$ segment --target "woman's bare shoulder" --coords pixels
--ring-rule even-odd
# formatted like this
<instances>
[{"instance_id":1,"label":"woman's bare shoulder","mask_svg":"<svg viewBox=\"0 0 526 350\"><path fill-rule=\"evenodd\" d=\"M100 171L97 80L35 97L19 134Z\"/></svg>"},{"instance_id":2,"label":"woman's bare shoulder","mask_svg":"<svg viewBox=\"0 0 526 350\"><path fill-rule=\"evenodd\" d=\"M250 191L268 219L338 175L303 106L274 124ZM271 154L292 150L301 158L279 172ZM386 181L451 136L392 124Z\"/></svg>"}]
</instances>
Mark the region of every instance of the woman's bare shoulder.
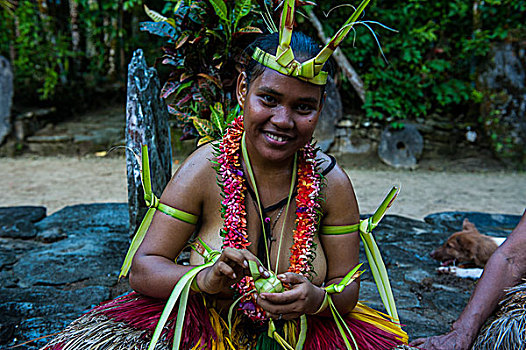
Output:
<instances>
[{"instance_id":1,"label":"woman's bare shoulder","mask_svg":"<svg viewBox=\"0 0 526 350\"><path fill-rule=\"evenodd\" d=\"M340 167L336 160L333 156L330 156L323 152L319 151L317 153L316 159L318 166L318 171L323 174L323 175L326 180L326 185L337 188L341 188L343 189L349 187L349 185L352 190L352 186L348 176L344 169Z\"/></svg>"},{"instance_id":2,"label":"woman's bare shoulder","mask_svg":"<svg viewBox=\"0 0 526 350\"><path fill-rule=\"evenodd\" d=\"M196 150L182 162L172 177L165 189L161 198L163 203L177 207L183 210L195 213L201 206L203 200L211 191L216 190L216 174L212 162L215 158L213 145L207 144Z\"/></svg>"},{"instance_id":3,"label":"woman's bare shoulder","mask_svg":"<svg viewBox=\"0 0 526 350\"><path fill-rule=\"evenodd\" d=\"M359 220L359 214L358 207L353 187L351 181L346 172L341 166L339 166L335 159L322 152L318 152L317 157L317 161L321 173L325 172L323 194L325 200L323 205L324 219L324 224L329 225L342 225L354 223Z\"/></svg>"},{"instance_id":4,"label":"woman's bare shoulder","mask_svg":"<svg viewBox=\"0 0 526 350\"><path fill-rule=\"evenodd\" d=\"M198 148L185 159L178 168L172 178L171 182L183 180L189 177L198 176L198 177L205 176L210 176L211 174L215 174L212 161L215 160L214 147L211 143L209 143Z\"/></svg>"}]
</instances>

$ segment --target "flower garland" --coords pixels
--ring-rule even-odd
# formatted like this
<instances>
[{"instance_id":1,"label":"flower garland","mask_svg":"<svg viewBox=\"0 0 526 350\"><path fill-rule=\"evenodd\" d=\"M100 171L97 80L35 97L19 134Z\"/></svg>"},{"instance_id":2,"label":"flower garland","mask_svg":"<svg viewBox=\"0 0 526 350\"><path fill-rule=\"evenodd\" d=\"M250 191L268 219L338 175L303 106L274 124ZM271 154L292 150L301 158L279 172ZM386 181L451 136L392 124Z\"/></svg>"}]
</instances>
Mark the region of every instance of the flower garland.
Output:
<instances>
[{"instance_id":1,"label":"flower garland","mask_svg":"<svg viewBox=\"0 0 526 350\"><path fill-rule=\"evenodd\" d=\"M221 215L224 221L224 225L220 232L223 238L223 248L230 247L238 249L245 249L252 243L248 240L245 202L246 184L240 160L240 148L243 131L243 115L239 115L232 123L225 133L217 148L216 159L216 170L219 176L219 181L222 191L222 203ZM320 208L321 175L316 171L315 148L309 143L299 151L298 164L298 178L296 202L296 212L295 229L293 233L293 244L290 249L291 253L289 271L308 277L313 273L312 262L315 256L315 249L314 236L318 228ZM239 306L249 318L256 322L266 320L265 312L256 302L254 283L252 277L244 277L235 287L242 296Z\"/></svg>"}]
</instances>

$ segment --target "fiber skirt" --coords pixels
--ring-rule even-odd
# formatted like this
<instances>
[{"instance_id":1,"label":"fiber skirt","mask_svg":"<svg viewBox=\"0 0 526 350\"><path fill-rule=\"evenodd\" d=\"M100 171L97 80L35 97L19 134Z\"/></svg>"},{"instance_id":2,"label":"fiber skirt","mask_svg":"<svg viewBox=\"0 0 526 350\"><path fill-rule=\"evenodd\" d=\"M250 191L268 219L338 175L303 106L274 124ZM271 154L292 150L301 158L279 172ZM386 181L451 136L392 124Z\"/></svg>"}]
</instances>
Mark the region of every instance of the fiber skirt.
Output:
<instances>
[{"instance_id":1,"label":"fiber skirt","mask_svg":"<svg viewBox=\"0 0 526 350\"><path fill-rule=\"evenodd\" d=\"M114 350L147 349L151 338L165 305L165 301L144 296L138 293L133 292L116 299L101 304L74 321L41 350L60 350L107 349ZM180 349L237 349L257 350L282 349L279 344L267 336L267 324L257 325L240 315L235 315L231 333L227 323L201 294L191 295L188 301ZM344 318L360 350L367 349L377 350L392 349L398 345L407 343L407 336L396 323L390 321L387 316L359 303L351 313L347 314ZM308 315L307 320L307 337L303 349L346 349L345 344L336 324L332 318L313 316ZM157 350L171 349L177 311L173 311L155 348ZM295 346L299 330L299 321L284 321L276 323L278 330L290 345Z\"/></svg>"}]
</instances>

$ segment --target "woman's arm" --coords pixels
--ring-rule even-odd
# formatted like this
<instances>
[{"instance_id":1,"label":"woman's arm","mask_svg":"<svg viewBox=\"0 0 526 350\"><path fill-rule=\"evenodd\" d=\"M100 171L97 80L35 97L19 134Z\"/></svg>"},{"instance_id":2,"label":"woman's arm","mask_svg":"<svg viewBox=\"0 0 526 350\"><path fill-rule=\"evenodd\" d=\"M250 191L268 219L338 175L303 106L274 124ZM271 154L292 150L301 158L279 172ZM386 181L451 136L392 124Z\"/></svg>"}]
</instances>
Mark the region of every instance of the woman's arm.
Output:
<instances>
[{"instance_id":1,"label":"woman's arm","mask_svg":"<svg viewBox=\"0 0 526 350\"><path fill-rule=\"evenodd\" d=\"M133 260L130 276L130 284L133 289L143 294L158 298L168 298L179 279L195 266L176 265L175 259L187 244L197 226L189 224L157 211L154 216L147 233ZM206 145L194 152L180 167L167 186L160 199L161 202L175 208L200 216L204 227L207 221L220 219L219 213L203 213L206 201L220 201L216 181L216 173L209 160L213 157L211 145ZM215 294L229 289L231 285L248 274L248 260L258 261L248 250L225 249L214 265L203 270L197 275L197 284L201 291L208 294ZM262 267L262 273L266 273Z\"/></svg>"},{"instance_id":2,"label":"woman's arm","mask_svg":"<svg viewBox=\"0 0 526 350\"><path fill-rule=\"evenodd\" d=\"M359 211L353 187L350 180L344 170L337 165L327 176L327 185L325 193L326 203L325 213L323 225L349 225L359 223ZM340 282L345 275L359 263L359 245L360 240L358 231L340 235L321 235L321 241L327 260L327 268L326 285ZM340 314L346 314L354 308L358 299L359 293L359 279L357 279L346 288L341 293L332 295L332 299ZM326 310L323 314L330 315L330 311Z\"/></svg>"},{"instance_id":3,"label":"woman's arm","mask_svg":"<svg viewBox=\"0 0 526 350\"><path fill-rule=\"evenodd\" d=\"M146 295L159 298L168 298L175 285L182 276L194 266L184 266L175 264L175 259L185 246L195 229L195 226L171 217L157 210L146 235L133 260L130 275L130 284L133 289ZM206 179L208 175L210 164L206 156L211 152L205 146L192 154L178 169L165 189L161 197L160 202L175 208L200 216L203 203L202 187L206 185Z\"/></svg>"},{"instance_id":4,"label":"woman's arm","mask_svg":"<svg viewBox=\"0 0 526 350\"><path fill-rule=\"evenodd\" d=\"M526 273L526 210L519 223L503 244L495 252L485 266L484 272L475 289L470 300L457 321L452 326L451 332L444 335L427 338L416 339L412 344L429 350L440 349L469 349L474 341L481 327L505 294L504 290L517 284Z\"/></svg>"}]
</instances>

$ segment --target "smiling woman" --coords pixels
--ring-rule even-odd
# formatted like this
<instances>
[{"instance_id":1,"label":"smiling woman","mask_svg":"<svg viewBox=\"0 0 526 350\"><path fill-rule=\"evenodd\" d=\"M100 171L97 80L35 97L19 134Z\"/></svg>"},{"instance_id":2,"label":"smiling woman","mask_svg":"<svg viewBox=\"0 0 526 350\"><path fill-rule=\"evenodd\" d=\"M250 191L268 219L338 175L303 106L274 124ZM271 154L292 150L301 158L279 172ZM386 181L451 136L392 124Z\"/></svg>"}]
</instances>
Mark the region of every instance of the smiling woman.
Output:
<instances>
[{"instance_id":1,"label":"smiling woman","mask_svg":"<svg viewBox=\"0 0 526 350\"><path fill-rule=\"evenodd\" d=\"M77 320L45 349L87 349L96 344L112 344L110 349L165 349L170 347L186 349L294 349L389 349L408 341L399 324L395 310L391 319L357 302L359 291L359 228L367 234L369 228L360 226L357 202L350 180L333 159L312 146L312 136L322 107L327 73L323 68L326 59L317 59L318 47L302 34L283 31L254 43L251 63L237 80L237 97L242 113L231 123L219 142L198 148L178 169L159 200L149 197L150 212L133 242L121 273L127 275L131 263L130 284L135 291L96 308ZM193 248L189 265L176 264L176 258L189 243ZM285 1L282 24L290 23L295 1ZM171 312L180 294L178 316Z\"/></svg>"}]
</instances>

